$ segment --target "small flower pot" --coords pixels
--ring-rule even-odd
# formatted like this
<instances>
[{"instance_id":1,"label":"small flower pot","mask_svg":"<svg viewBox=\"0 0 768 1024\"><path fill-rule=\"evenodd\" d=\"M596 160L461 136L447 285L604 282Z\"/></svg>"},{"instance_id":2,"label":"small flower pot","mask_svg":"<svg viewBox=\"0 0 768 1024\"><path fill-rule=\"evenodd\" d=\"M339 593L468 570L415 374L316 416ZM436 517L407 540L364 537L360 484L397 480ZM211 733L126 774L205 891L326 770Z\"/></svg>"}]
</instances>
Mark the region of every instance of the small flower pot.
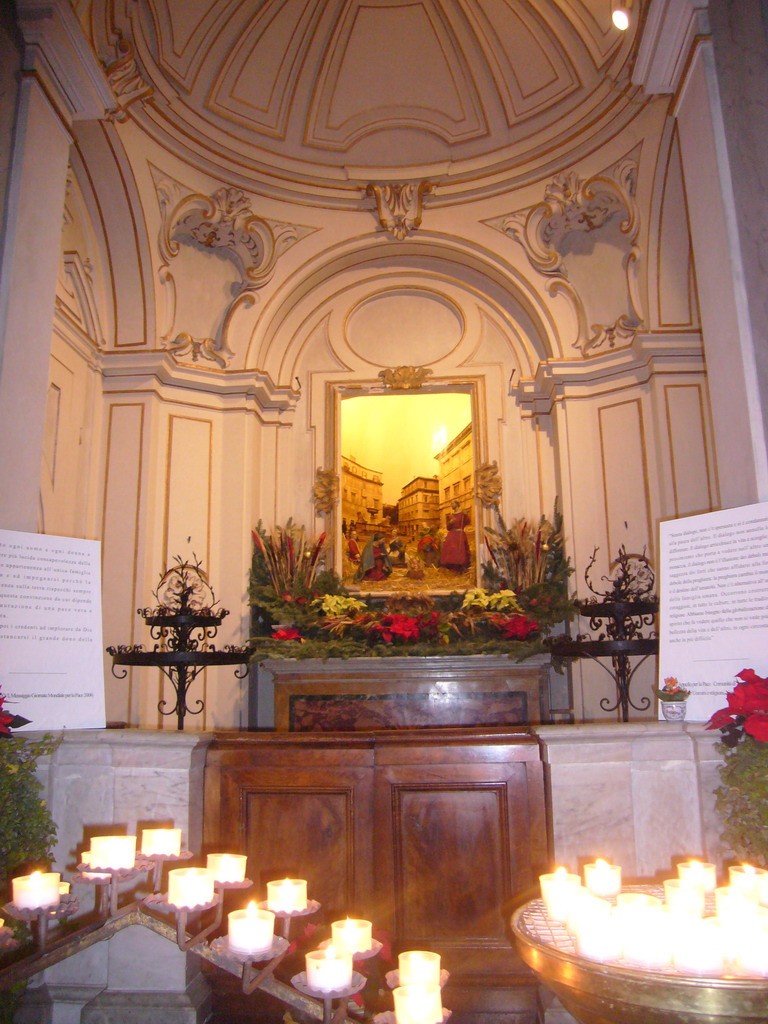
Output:
<instances>
[{"instance_id":1,"label":"small flower pot","mask_svg":"<svg viewBox=\"0 0 768 1024\"><path fill-rule=\"evenodd\" d=\"M663 717L666 721L675 722L680 722L686 719L686 701L667 701L661 703L661 708Z\"/></svg>"}]
</instances>

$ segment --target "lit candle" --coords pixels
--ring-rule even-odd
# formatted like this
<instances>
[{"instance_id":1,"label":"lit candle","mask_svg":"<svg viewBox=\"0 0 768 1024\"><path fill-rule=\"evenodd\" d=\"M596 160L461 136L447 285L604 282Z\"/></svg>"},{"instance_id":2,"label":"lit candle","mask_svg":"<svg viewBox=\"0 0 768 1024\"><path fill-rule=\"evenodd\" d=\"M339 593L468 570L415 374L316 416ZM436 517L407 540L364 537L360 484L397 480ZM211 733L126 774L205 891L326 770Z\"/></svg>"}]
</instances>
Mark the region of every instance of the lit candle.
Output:
<instances>
[{"instance_id":1,"label":"lit candle","mask_svg":"<svg viewBox=\"0 0 768 1024\"><path fill-rule=\"evenodd\" d=\"M439 954L427 951L407 951L399 954L398 961L398 978L400 986L415 984L421 984L440 985L441 969L441 959Z\"/></svg>"},{"instance_id":2,"label":"lit candle","mask_svg":"<svg viewBox=\"0 0 768 1024\"><path fill-rule=\"evenodd\" d=\"M206 867L218 882L244 882L247 859L246 855L214 854L208 854Z\"/></svg>"},{"instance_id":3,"label":"lit candle","mask_svg":"<svg viewBox=\"0 0 768 1024\"><path fill-rule=\"evenodd\" d=\"M704 916L706 898L704 886L688 879L678 878L664 880L665 903L672 909L696 915L700 917Z\"/></svg>"},{"instance_id":4,"label":"lit candle","mask_svg":"<svg viewBox=\"0 0 768 1024\"><path fill-rule=\"evenodd\" d=\"M165 828L161 829L142 829L142 837L141 852L144 856L179 857L181 850L181 829Z\"/></svg>"},{"instance_id":5,"label":"lit candle","mask_svg":"<svg viewBox=\"0 0 768 1024\"><path fill-rule=\"evenodd\" d=\"M267 882L267 902L269 909L275 912L290 913L303 911L307 909L308 902L307 897L307 881L303 879L294 879L286 878L282 880Z\"/></svg>"},{"instance_id":6,"label":"lit candle","mask_svg":"<svg viewBox=\"0 0 768 1024\"><path fill-rule=\"evenodd\" d=\"M621 958L621 940L616 918L610 904L598 897L590 897L594 902L589 905L589 911L585 900L582 914L576 919L574 938L576 949L580 955L603 962Z\"/></svg>"},{"instance_id":7,"label":"lit candle","mask_svg":"<svg viewBox=\"0 0 768 1024\"><path fill-rule=\"evenodd\" d=\"M716 866L711 863L706 863L695 860L683 861L677 865L678 877L682 880L688 880L696 882L703 885L705 893L713 893L717 885Z\"/></svg>"},{"instance_id":8,"label":"lit candle","mask_svg":"<svg viewBox=\"0 0 768 1024\"><path fill-rule=\"evenodd\" d=\"M758 880L764 877L768 878L768 870L760 868L747 864L743 864L729 867L729 881L730 887L739 891L751 899L758 900Z\"/></svg>"},{"instance_id":9,"label":"lit candle","mask_svg":"<svg viewBox=\"0 0 768 1024\"><path fill-rule=\"evenodd\" d=\"M735 931L732 937L732 948L729 950L735 970L740 973L752 976L768 977L768 910L760 908L757 915L751 920L747 926Z\"/></svg>"},{"instance_id":10,"label":"lit candle","mask_svg":"<svg viewBox=\"0 0 768 1024\"><path fill-rule=\"evenodd\" d=\"M715 896L716 915L725 928L739 927L741 923L756 914L759 908L757 901L750 896L746 890L732 886L716 887Z\"/></svg>"},{"instance_id":11,"label":"lit candle","mask_svg":"<svg viewBox=\"0 0 768 1024\"><path fill-rule=\"evenodd\" d=\"M768 875L766 876L758 876L757 889L758 900L759 904L765 907L768 907Z\"/></svg>"},{"instance_id":12,"label":"lit candle","mask_svg":"<svg viewBox=\"0 0 768 1024\"><path fill-rule=\"evenodd\" d=\"M395 1019L396 1024L440 1024L443 1020L443 1011L441 999L441 991L439 985L414 984L396 987L393 991Z\"/></svg>"},{"instance_id":13,"label":"lit candle","mask_svg":"<svg viewBox=\"0 0 768 1024\"><path fill-rule=\"evenodd\" d=\"M565 926L568 933L573 937L578 930L579 923L583 917L588 917L591 909L597 904L599 910L602 905L609 906L608 902L592 895L585 887L579 886L574 889L568 905Z\"/></svg>"},{"instance_id":14,"label":"lit candle","mask_svg":"<svg viewBox=\"0 0 768 1024\"><path fill-rule=\"evenodd\" d=\"M28 875L12 878L13 903L19 908L34 910L54 906L60 903L60 873L36 871Z\"/></svg>"},{"instance_id":15,"label":"lit candle","mask_svg":"<svg viewBox=\"0 0 768 1024\"><path fill-rule=\"evenodd\" d=\"M567 917L568 907L573 897L575 891L581 888L581 880L579 875L568 873L565 868L559 867L553 873L543 874L539 876L542 899L544 901L548 916L553 920L564 923Z\"/></svg>"},{"instance_id":16,"label":"lit candle","mask_svg":"<svg viewBox=\"0 0 768 1024\"><path fill-rule=\"evenodd\" d=\"M621 891L621 866L610 864L604 860L599 859L592 863L584 864L584 877L585 885L593 895L603 898L615 896Z\"/></svg>"},{"instance_id":17,"label":"lit candle","mask_svg":"<svg viewBox=\"0 0 768 1024\"><path fill-rule=\"evenodd\" d=\"M322 992L343 991L351 989L352 973L352 955L348 951L337 949L330 945L324 949L312 951L305 956L307 986L312 989Z\"/></svg>"},{"instance_id":18,"label":"lit candle","mask_svg":"<svg viewBox=\"0 0 768 1024\"><path fill-rule=\"evenodd\" d=\"M357 952L368 952L372 947L372 925L370 921L355 919L348 919L340 921L333 922L331 926L331 939L332 945L339 949L346 950L353 954Z\"/></svg>"},{"instance_id":19,"label":"lit candle","mask_svg":"<svg viewBox=\"0 0 768 1024\"><path fill-rule=\"evenodd\" d=\"M70 894L70 882L59 882L59 892L60 896Z\"/></svg>"},{"instance_id":20,"label":"lit candle","mask_svg":"<svg viewBox=\"0 0 768 1024\"><path fill-rule=\"evenodd\" d=\"M83 877L94 880L96 879L111 880L111 874L103 872L96 872L84 870L82 873ZM81 863L86 867L90 867L92 855L90 849L85 851L81 855Z\"/></svg>"},{"instance_id":21,"label":"lit candle","mask_svg":"<svg viewBox=\"0 0 768 1024\"><path fill-rule=\"evenodd\" d=\"M91 839L91 851L90 865L95 868L107 868L114 871L131 869L135 866L136 850L136 835L130 836L98 836Z\"/></svg>"},{"instance_id":22,"label":"lit candle","mask_svg":"<svg viewBox=\"0 0 768 1024\"><path fill-rule=\"evenodd\" d=\"M228 934L229 948L235 952L249 954L264 952L270 949L273 943L275 914L270 911L258 909L256 905L252 900L245 909L234 911L228 914Z\"/></svg>"},{"instance_id":23,"label":"lit candle","mask_svg":"<svg viewBox=\"0 0 768 1024\"><path fill-rule=\"evenodd\" d=\"M674 936L668 922L668 917L662 907L635 907L631 913L631 926L622 930L623 958L630 963L649 969L667 966L671 964L673 952Z\"/></svg>"},{"instance_id":24,"label":"lit candle","mask_svg":"<svg viewBox=\"0 0 768 1024\"><path fill-rule=\"evenodd\" d=\"M676 918L674 929L673 963L677 971L684 974L707 975L717 975L722 973L724 968L724 937L719 922L713 918L702 919L685 915L681 915Z\"/></svg>"},{"instance_id":25,"label":"lit candle","mask_svg":"<svg viewBox=\"0 0 768 1024\"><path fill-rule=\"evenodd\" d=\"M625 950L627 939L631 941L631 937L638 927L637 921L639 916L649 909L660 910L663 905L662 900L649 894L643 893L621 893L617 898L615 910L615 919L617 926L622 950Z\"/></svg>"},{"instance_id":26,"label":"lit candle","mask_svg":"<svg viewBox=\"0 0 768 1024\"><path fill-rule=\"evenodd\" d=\"M176 907L188 909L212 903L214 896L214 874L205 868L182 868L169 871L168 882L168 903Z\"/></svg>"}]
</instances>

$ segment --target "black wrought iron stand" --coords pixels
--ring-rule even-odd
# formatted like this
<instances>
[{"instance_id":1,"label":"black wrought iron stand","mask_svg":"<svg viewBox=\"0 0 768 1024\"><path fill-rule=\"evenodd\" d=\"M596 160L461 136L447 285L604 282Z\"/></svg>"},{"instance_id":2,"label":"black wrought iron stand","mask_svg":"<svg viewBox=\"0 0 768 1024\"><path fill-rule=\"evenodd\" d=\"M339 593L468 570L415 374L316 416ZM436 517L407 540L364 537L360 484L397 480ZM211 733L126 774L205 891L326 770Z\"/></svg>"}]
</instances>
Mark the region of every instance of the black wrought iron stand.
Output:
<instances>
[{"instance_id":1,"label":"black wrought iron stand","mask_svg":"<svg viewBox=\"0 0 768 1024\"><path fill-rule=\"evenodd\" d=\"M217 606L215 595L200 564L187 562L177 558L177 565L163 573L154 595L158 600L158 607L139 609L137 613L150 628L152 639L156 641L152 650L148 651L141 645L119 645L106 648L113 660L112 674L121 679L127 677L127 669L121 672L115 671L116 666L158 666L174 688L176 700L173 708L167 709L168 701L162 700L157 704L161 715L177 715L177 730L183 730L185 714L201 714L205 703L198 699L194 708L187 704L188 689L197 676L205 667L248 664L250 647L229 645L217 650L214 643L219 627L229 612ZM235 673L238 678L244 678L244 673Z\"/></svg>"},{"instance_id":2,"label":"black wrought iron stand","mask_svg":"<svg viewBox=\"0 0 768 1024\"><path fill-rule=\"evenodd\" d=\"M622 546L614 565L614 576L602 577L612 585L605 591L594 590L590 580L590 572L597 553L596 549L585 572L585 581L595 597L575 602L581 616L588 619L590 632L597 635L580 634L574 638L566 636L553 637L549 645L555 658L591 658L612 677L616 690L616 699L602 698L600 708L607 712L620 710L621 721L628 722L630 707L637 711L645 711L650 707L651 699L645 696L635 703L630 694L631 682L638 669L650 656L658 653L658 638L655 631L655 617L658 610L658 602L653 592L655 576L646 555L628 555ZM610 667L603 662L610 658Z\"/></svg>"}]
</instances>

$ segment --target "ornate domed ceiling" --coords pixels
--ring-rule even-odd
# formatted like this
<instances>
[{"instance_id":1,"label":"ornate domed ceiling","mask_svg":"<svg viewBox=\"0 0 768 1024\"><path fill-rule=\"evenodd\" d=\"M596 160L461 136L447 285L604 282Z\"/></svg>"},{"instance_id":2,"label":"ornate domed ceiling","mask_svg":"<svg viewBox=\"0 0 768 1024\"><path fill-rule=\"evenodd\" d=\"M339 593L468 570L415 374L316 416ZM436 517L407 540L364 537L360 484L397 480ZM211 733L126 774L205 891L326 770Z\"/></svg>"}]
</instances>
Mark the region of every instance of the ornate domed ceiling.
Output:
<instances>
[{"instance_id":1,"label":"ornate domed ceiling","mask_svg":"<svg viewBox=\"0 0 768 1024\"><path fill-rule=\"evenodd\" d=\"M144 129L163 144L219 175L277 193L311 191L316 199L342 200L368 181L429 179L439 182L443 200L493 191L564 166L627 122L637 110L637 98L628 78L637 32L622 33L611 26L611 0L190 0L92 0L87 26L120 100Z\"/></svg>"}]
</instances>

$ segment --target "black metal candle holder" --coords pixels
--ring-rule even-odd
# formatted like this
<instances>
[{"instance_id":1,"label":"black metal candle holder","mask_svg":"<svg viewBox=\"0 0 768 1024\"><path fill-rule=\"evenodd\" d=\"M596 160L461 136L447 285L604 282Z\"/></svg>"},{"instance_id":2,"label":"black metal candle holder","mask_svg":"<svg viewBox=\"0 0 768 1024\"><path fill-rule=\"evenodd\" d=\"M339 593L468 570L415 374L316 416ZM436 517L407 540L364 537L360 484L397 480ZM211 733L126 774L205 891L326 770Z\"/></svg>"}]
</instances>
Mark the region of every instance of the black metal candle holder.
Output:
<instances>
[{"instance_id":1,"label":"black metal candle holder","mask_svg":"<svg viewBox=\"0 0 768 1024\"><path fill-rule=\"evenodd\" d=\"M650 706L650 698L644 697L635 703L630 694L631 682L637 670L650 656L658 653L658 637L655 630L655 619L659 604L654 593L655 575L646 554L628 554L622 546L613 565L613 575L602 578L611 585L604 590L597 590L589 577L596 559L597 547L585 571L585 582L594 597L575 601L579 614L589 620L590 634L551 637L546 643L555 658L590 658L608 673L614 682L617 697L600 699L600 708L607 712L620 710L622 721L628 722L630 707L637 711L646 711ZM602 662L610 658L610 667ZM632 665L633 658L639 659Z\"/></svg>"},{"instance_id":2,"label":"black metal candle holder","mask_svg":"<svg viewBox=\"0 0 768 1024\"><path fill-rule=\"evenodd\" d=\"M120 645L106 647L113 660L112 672L116 678L123 679L127 677L127 668L120 673L115 666L158 666L174 688L175 704L168 710L166 700L159 700L158 709L162 715L177 715L177 730L183 730L185 715L200 714L204 709L204 701L197 699L195 708L187 704L188 689L203 668L226 665L247 665L242 673L236 672L236 678L244 678L250 654L249 646L226 645L219 650L213 643L223 620L230 612L220 607L199 561L187 562L176 556L176 565L162 573L158 587L153 593L158 602L157 607L137 609L137 613L150 628L154 646L149 652L141 645Z\"/></svg>"}]
</instances>

